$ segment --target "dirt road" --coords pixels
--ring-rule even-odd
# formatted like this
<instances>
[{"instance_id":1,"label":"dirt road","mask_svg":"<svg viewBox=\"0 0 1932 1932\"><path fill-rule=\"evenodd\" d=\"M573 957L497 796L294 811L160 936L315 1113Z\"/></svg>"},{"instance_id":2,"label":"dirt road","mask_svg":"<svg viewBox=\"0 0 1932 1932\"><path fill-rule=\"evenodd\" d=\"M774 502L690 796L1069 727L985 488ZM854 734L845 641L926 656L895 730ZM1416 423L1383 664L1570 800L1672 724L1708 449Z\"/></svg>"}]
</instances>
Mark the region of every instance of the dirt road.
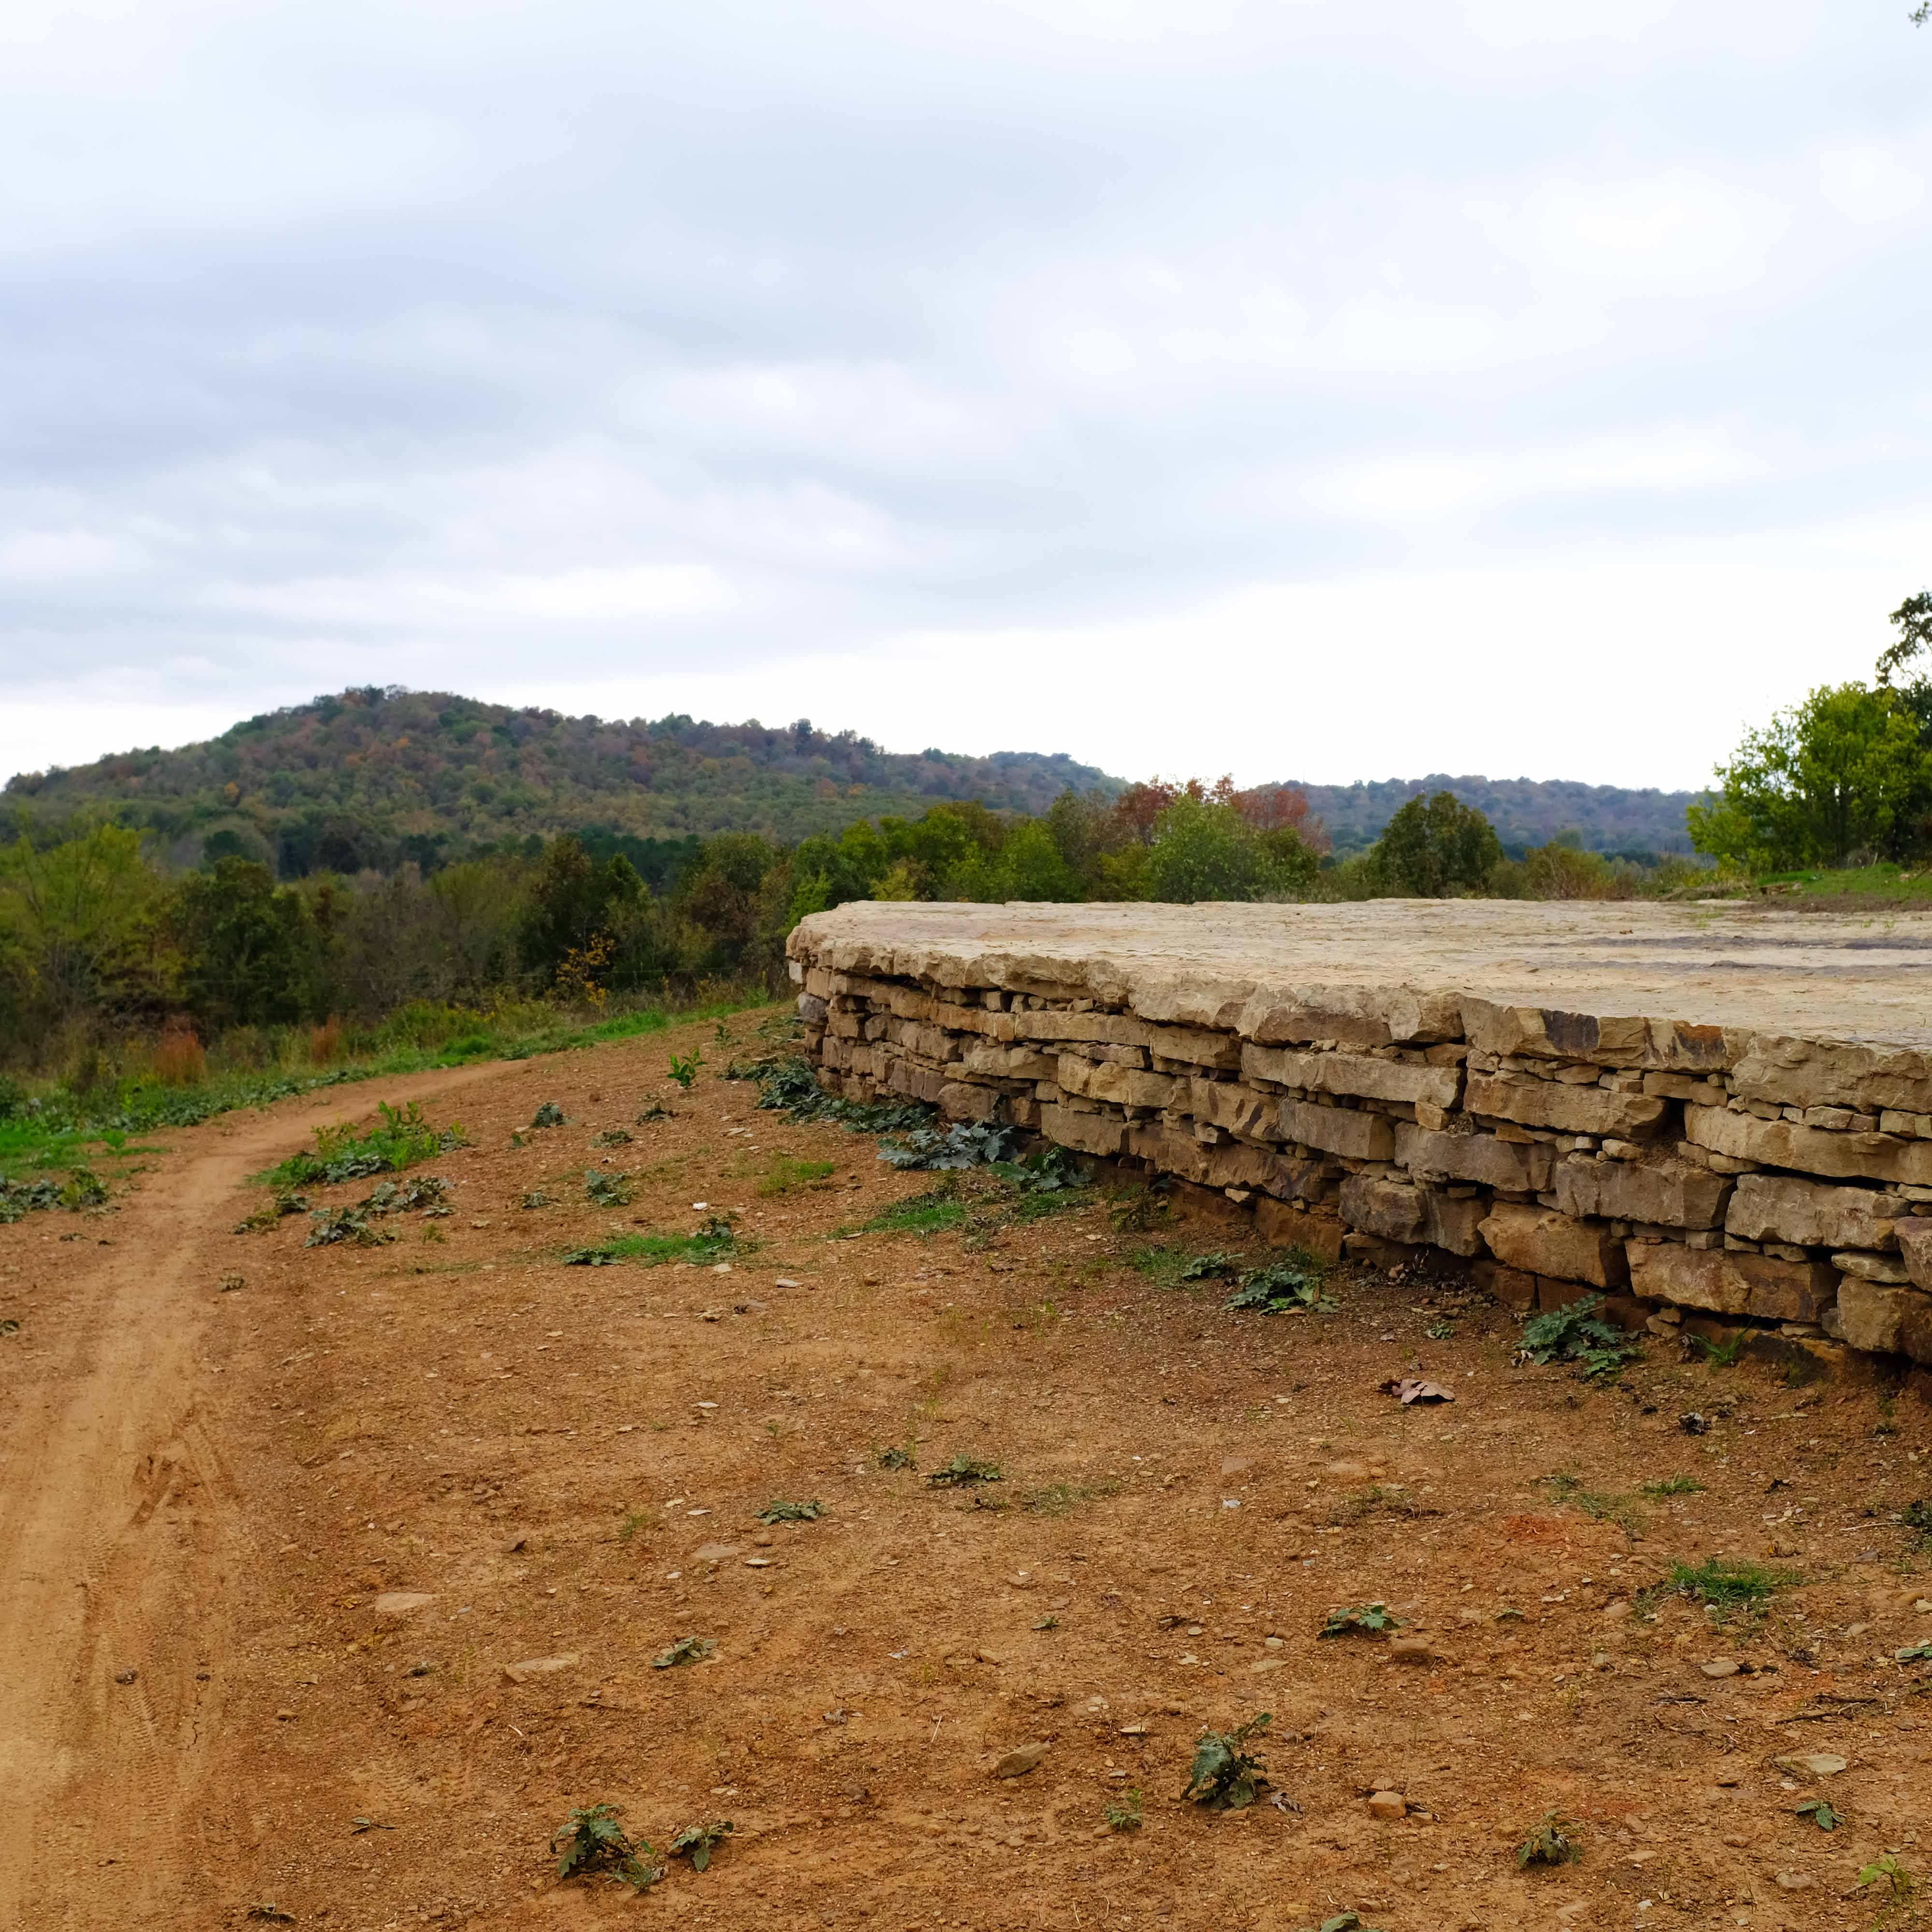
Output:
<instances>
[{"instance_id":1,"label":"dirt road","mask_svg":"<svg viewBox=\"0 0 1932 1932\"><path fill-rule=\"evenodd\" d=\"M3 1231L7 1300L24 1326L7 1357L0 1431L0 1926L21 1930L176 1924L196 1851L194 1806L223 1710L237 1604L260 1562L262 1529L237 1474L234 1439L253 1394L228 1382L206 1345L220 1276L246 1262L230 1229L248 1205L244 1178L299 1143L309 1127L366 1114L376 1094L357 1085L162 1137L174 1150L156 1158L113 1215L84 1220L43 1213ZM432 1104L498 1070L475 1069L385 1082L381 1096Z\"/></svg>"}]
</instances>

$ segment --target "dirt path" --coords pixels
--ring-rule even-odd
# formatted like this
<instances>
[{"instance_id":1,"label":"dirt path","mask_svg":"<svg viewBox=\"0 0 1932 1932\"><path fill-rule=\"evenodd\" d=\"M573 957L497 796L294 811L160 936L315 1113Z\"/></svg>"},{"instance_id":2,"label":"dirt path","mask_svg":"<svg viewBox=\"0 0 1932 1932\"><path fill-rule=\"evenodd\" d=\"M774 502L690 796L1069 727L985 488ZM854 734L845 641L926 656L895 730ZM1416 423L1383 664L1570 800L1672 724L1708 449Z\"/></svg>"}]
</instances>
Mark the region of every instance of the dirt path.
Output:
<instances>
[{"instance_id":1,"label":"dirt path","mask_svg":"<svg viewBox=\"0 0 1932 1932\"><path fill-rule=\"evenodd\" d=\"M290 1919L305 1932L594 1932L661 1922L696 1931L1300 1932L1352 1909L1382 1932L1488 1932L1496 1926L1840 1932L1880 1916L1858 1874L1886 1855L1921 1878L1932 1676L1932 1417L1882 1385L1797 1387L1653 1343L1616 1382L1522 1364L1510 1312L1436 1272L1342 1270L1329 1311L1295 1320L1228 1309L1226 1272L1265 1258L1240 1228L1191 1222L1118 1227L1096 1190L1025 1203L993 1175L896 1172L866 1137L757 1111L754 1089L714 1073L754 1045L752 1016L551 1059L362 1087L182 1134L112 1217L34 1214L0 1234L0 1932L232 1932ZM243 1180L322 1118L413 1096L472 1143L435 1163L454 1211L392 1216L382 1245L306 1249L298 1221L235 1238ZM677 1858L646 1896L556 1876L545 1845L573 1808L606 1802L652 1844L718 1817L736 1828L706 1872ZM1220 1815L1181 1799L1197 1738L1269 1714L1267 1803ZM1546 1811L1574 1822L1581 1862L1525 1872L1515 1849ZM1674 1585L1710 1563L1762 1584L1757 1599L1714 1612ZM1332 1612L1382 1602L1401 1636L1321 1636ZM1392 1372L1442 1382L1454 1404L1403 1408L1381 1391ZM737 1216L730 1258L678 1244L725 1211ZM688 1095L665 1081L667 1055L704 1050L706 1071ZM998 1469L975 1487L944 1480L962 1456ZM1828 1833L1797 1808L1824 1796L1844 1820ZM700 1660L658 1665L688 1636Z\"/></svg>"},{"instance_id":2,"label":"dirt path","mask_svg":"<svg viewBox=\"0 0 1932 1932\"><path fill-rule=\"evenodd\" d=\"M32 1285L31 1310L0 1416L0 1928L56 1928L172 1924L192 1837L184 1815L219 1726L235 1601L254 1560L255 1538L232 1449L236 1405L205 1347L213 1287L241 1259L230 1232L244 1178L314 1126L370 1111L379 1090L360 1084L166 1136L173 1150L155 1162L116 1215L76 1226L68 1216L36 1215L8 1232L11 1288ZM502 1070L482 1067L383 1082L380 1097L433 1101Z\"/></svg>"}]
</instances>

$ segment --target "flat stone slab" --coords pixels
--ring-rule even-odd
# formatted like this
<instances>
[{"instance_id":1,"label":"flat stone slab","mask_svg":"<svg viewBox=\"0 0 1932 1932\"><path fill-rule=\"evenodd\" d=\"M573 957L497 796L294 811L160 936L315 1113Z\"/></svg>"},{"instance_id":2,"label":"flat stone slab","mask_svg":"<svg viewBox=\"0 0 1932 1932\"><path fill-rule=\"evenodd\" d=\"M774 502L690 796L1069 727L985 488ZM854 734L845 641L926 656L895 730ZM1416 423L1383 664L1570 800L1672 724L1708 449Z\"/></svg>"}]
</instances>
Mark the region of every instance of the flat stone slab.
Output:
<instances>
[{"instance_id":1,"label":"flat stone slab","mask_svg":"<svg viewBox=\"0 0 1932 1932\"><path fill-rule=\"evenodd\" d=\"M836 970L967 987L1033 983L1125 998L1128 1009L1154 1018L1226 1026L1255 990L1315 986L1418 988L1599 1015L1638 1015L1703 1025L1932 1047L1932 913L1822 915L1724 904L1384 900L1339 905L971 904L856 902L806 920L817 962Z\"/></svg>"}]
</instances>

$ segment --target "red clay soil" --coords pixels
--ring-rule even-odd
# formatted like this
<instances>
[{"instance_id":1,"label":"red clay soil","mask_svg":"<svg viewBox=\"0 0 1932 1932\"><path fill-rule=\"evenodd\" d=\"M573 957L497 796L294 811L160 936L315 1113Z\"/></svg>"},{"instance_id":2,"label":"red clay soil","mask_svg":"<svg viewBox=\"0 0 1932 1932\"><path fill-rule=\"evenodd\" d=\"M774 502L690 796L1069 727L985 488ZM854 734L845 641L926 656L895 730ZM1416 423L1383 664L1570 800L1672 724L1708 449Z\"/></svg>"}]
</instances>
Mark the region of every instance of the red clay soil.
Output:
<instances>
[{"instance_id":1,"label":"red clay soil","mask_svg":"<svg viewBox=\"0 0 1932 1932\"><path fill-rule=\"evenodd\" d=\"M34 1214L1 1232L0 1482L0 1927L448 1927L1178 1928L1293 1932L1352 1909L1388 1932L1514 1926L1867 1928L1888 1887L1856 1876L1888 1852L1919 1874L1932 1664L1895 1654L1932 1638L1932 1579L1907 1507L1932 1492L1926 1412L1880 1385L1792 1389L1756 1369L1684 1363L1660 1342L1613 1384L1516 1363L1516 1321L1450 1276L1337 1275L1335 1313L1286 1318L1226 1310L1225 1280L1163 1288L1134 1258L1148 1249L1247 1252L1238 1228L1118 1229L1101 1196L1028 1222L969 1174L970 1217L937 1233L844 1233L936 1179L884 1166L871 1139L759 1112L709 1027L550 1059L355 1088L176 1134L107 1214ZM310 1126L409 1096L472 1143L428 1166L452 1184L454 1215L394 1216L392 1244L304 1249L307 1219L232 1233L265 1194L245 1177L305 1142ZM728 1817L735 1828L704 1873L681 1858L641 1898L609 1881L557 1882L545 1846L572 1808L602 1802L660 1850L681 1827ZM565 1266L562 1252L620 1231L686 1233L721 1210L759 1244L729 1266ZM1181 1801L1196 1738L1270 1712L1260 1802L1220 1814ZM1654 1586L1714 1555L1761 1562L1778 1580L1766 1610L1723 1618ZM1521 1870L1516 1850L1546 1812L1567 1820L1579 1862ZM1394 1634L1319 1636L1330 1612L1382 1600ZM1400 1406L1378 1385L1416 1374L1454 1389L1454 1405ZM582 1177L595 1166L633 1177L630 1205L588 1204ZM959 1489L926 1480L958 1455L995 1464L1003 1480ZM669 1054L702 1046L709 1064L688 1098L664 1078ZM818 1520L767 1526L758 1514L776 1498L823 1504ZM716 1642L701 1661L652 1667L684 1636ZM1844 1821L1828 1833L1796 1808L1822 1796ZM367 1181L312 1191L319 1204L359 1200ZM1000 1778L1002 1757L1033 1744L1035 1768ZM547 1100L569 1124L529 1129Z\"/></svg>"}]
</instances>

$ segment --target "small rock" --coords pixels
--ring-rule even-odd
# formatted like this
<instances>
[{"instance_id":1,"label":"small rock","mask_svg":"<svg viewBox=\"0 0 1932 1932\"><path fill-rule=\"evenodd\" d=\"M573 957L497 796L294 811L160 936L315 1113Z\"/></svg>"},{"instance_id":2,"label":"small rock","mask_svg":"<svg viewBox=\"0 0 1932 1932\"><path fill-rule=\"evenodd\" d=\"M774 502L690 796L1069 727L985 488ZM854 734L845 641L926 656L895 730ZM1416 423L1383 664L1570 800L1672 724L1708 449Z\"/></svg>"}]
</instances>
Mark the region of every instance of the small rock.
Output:
<instances>
[{"instance_id":1,"label":"small rock","mask_svg":"<svg viewBox=\"0 0 1932 1932\"><path fill-rule=\"evenodd\" d=\"M374 1613L380 1617L397 1617L410 1614L436 1600L436 1594L405 1591L387 1592L377 1595L372 1606Z\"/></svg>"},{"instance_id":2,"label":"small rock","mask_svg":"<svg viewBox=\"0 0 1932 1932\"><path fill-rule=\"evenodd\" d=\"M996 1666L1002 1666L1006 1660L1002 1656L988 1649L981 1648L976 1651L974 1654L976 1660L982 1664ZM1044 1750L1045 1747L1042 1746L1040 1750Z\"/></svg>"},{"instance_id":3,"label":"small rock","mask_svg":"<svg viewBox=\"0 0 1932 1932\"><path fill-rule=\"evenodd\" d=\"M1220 1474L1225 1478L1246 1472L1252 1467L1252 1458L1246 1456L1231 1455L1222 1458L1220 1468Z\"/></svg>"},{"instance_id":4,"label":"small rock","mask_svg":"<svg viewBox=\"0 0 1932 1932\"><path fill-rule=\"evenodd\" d=\"M1412 1636L1392 1639L1388 1648L1388 1655L1391 1662L1414 1665L1427 1665L1436 1660L1436 1652L1431 1643L1426 1639Z\"/></svg>"},{"instance_id":5,"label":"small rock","mask_svg":"<svg viewBox=\"0 0 1932 1932\"><path fill-rule=\"evenodd\" d=\"M1699 1666L1702 1674L1712 1679L1724 1678L1737 1676L1741 1667L1735 1660L1720 1659L1706 1662Z\"/></svg>"},{"instance_id":6,"label":"small rock","mask_svg":"<svg viewBox=\"0 0 1932 1932\"><path fill-rule=\"evenodd\" d=\"M283 1723L296 1721L298 1714L291 1708L278 1709L274 1714L276 1721Z\"/></svg>"},{"instance_id":7,"label":"small rock","mask_svg":"<svg viewBox=\"0 0 1932 1932\"><path fill-rule=\"evenodd\" d=\"M1406 1816L1406 1801L1402 1794L1396 1791L1384 1790L1372 1792L1367 1799L1366 1804L1370 1814L1378 1820L1400 1820Z\"/></svg>"},{"instance_id":8,"label":"small rock","mask_svg":"<svg viewBox=\"0 0 1932 1932\"><path fill-rule=\"evenodd\" d=\"M773 1285L776 1288L783 1289L796 1289L801 1286L801 1283L796 1280L788 1277L779 1277L776 1280Z\"/></svg>"},{"instance_id":9,"label":"small rock","mask_svg":"<svg viewBox=\"0 0 1932 1932\"><path fill-rule=\"evenodd\" d=\"M694 1561L716 1564L739 1555L740 1552L739 1546L716 1542L708 1542L700 1546L693 1553Z\"/></svg>"},{"instance_id":10,"label":"small rock","mask_svg":"<svg viewBox=\"0 0 1932 1932\"><path fill-rule=\"evenodd\" d=\"M1615 1660L1610 1653L1600 1652L1593 1655L1591 1660L1592 1668L1600 1672L1610 1672L1615 1669Z\"/></svg>"},{"instance_id":11,"label":"small rock","mask_svg":"<svg viewBox=\"0 0 1932 1932\"><path fill-rule=\"evenodd\" d=\"M1787 1870L1776 1874L1776 1882L1780 1888L1790 1892L1813 1888L1816 1880L1811 1874Z\"/></svg>"},{"instance_id":12,"label":"small rock","mask_svg":"<svg viewBox=\"0 0 1932 1932\"><path fill-rule=\"evenodd\" d=\"M1286 1667L1286 1660L1280 1658L1270 1658L1256 1661L1248 1667L1253 1674L1262 1674L1279 1670Z\"/></svg>"},{"instance_id":13,"label":"small rock","mask_svg":"<svg viewBox=\"0 0 1932 1932\"><path fill-rule=\"evenodd\" d=\"M1833 1776L1846 1770L1848 1761L1841 1756L1827 1753L1810 1753L1781 1756L1773 1760L1779 1768L1816 1777Z\"/></svg>"},{"instance_id":14,"label":"small rock","mask_svg":"<svg viewBox=\"0 0 1932 1932\"><path fill-rule=\"evenodd\" d=\"M240 1273L227 1273L220 1276L218 1283L220 1292L231 1292L242 1289L245 1286L245 1278Z\"/></svg>"},{"instance_id":15,"label":"small rock","mask_svg":"<svg viewBox=\"0 0 1932 1932\"><path fill-rule=\"evenodd\" d=\"M1036 1580L1030 1573L1022 1570L1010 1574L1005 1580L1010 1587L1018 1589L1028 1589L1036 1587Z\"/></svg>"},{"instance_id":16,"label":"small rock","mask_svg":"<svg viewBox=\"0 0 1932 1932\"><path fill-rule=\"evenodd\" d=\"M521 1684L534 1677L554 1674L573 1668L580 1661L579 1653L568 1653L504 1664L502 1667L503 1677L512 1684Z\"/></svg>"},{"instance_id":17,"label":"small rock","mask_svg":"<svg viewBox=\"0 0 1932 1932\"><path fill-rule=\"evenodd\" d=\"M1014 1778L1030 1773L1044 1760L1049 1748L1044 1742L1025 1744L1003 1755L993 1768L993 1776L1001 1778Z\"/></svg>"},{"instance_id":18,"label":"small rock","mask_svg":"<svg viewBox=\"0 0 1932 1932\"><path fill-rule=\"evenodd\" d=\"M130 1668L118 1672L115 1675L114 1682L118 1684L125 1685L130 1684L137 1681L139 1673L137 1670Z\"/></svg>"}]
</instances>

